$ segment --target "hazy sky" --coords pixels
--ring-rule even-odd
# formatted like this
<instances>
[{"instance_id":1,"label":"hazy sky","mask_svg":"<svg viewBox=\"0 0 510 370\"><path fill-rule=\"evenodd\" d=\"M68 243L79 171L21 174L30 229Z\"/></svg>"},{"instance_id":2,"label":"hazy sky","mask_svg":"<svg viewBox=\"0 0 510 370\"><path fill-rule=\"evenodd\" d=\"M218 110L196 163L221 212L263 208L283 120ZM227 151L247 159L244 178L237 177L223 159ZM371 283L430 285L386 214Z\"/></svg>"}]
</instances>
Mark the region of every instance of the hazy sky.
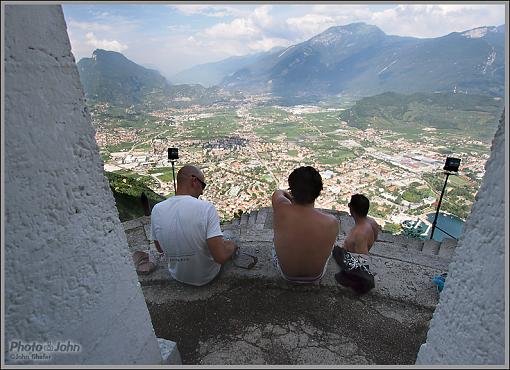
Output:
<instances>
[{"instance_id":1,"label":"hazy sky","mask_svg":"<svg viewBox=\"0 0 510 370\"><path fill-rule=\"evenodd\" d=\"M497 26L505 23L505 4L459 4L362 4L322 3L297 4L272 2L245 4L231 2L179 4L170 2L157 4L101 3L62 4L74 55L77 61L84 57L89 57L96 48L121 52L136 63L156 69L168 77L193 65L216 61L235 55L243 55L268 50L276 46L287 46L304 41L332 26L343 25L359 21L378 26L387 34L425 38L442 36L454 31L463 31L482 26Z\"/></svg>"}]
</instances>

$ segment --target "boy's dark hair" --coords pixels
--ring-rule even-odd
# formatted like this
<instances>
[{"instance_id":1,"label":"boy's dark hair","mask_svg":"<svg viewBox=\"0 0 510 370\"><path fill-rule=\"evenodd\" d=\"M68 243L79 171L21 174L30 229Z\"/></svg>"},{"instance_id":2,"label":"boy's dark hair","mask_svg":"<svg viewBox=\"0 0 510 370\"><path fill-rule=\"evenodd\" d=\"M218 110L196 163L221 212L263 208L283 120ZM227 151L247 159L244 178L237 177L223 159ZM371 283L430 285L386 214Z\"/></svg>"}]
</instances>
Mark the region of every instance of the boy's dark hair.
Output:
<instances>
[{"instance_id":1,"label":"boy's dark hair","mask_svg":"<svg viewBox=\"0 0 510 370\"><path fill-rule=\"evenodd\" d=\"M323 189L323 185L321 176L317 170L310 166L303 167L300 167L296 169L289 175L288 182L291 193L294 200L297 204L309 204L315 201L315 200Z\"/></svg>"},{"instance_id":2,"label":"boy's dark hair","mask_svg":"<svg viewBox=\"0 0 510 370\"><path fill-rule=\"evenodd\" d=\"M366 217L367 216L370 204L368 198L361 194L356 194L352 196L349 204L351 208L351 210L355 212L358 216L362 217Z\"/></svg>"}]
</instances>

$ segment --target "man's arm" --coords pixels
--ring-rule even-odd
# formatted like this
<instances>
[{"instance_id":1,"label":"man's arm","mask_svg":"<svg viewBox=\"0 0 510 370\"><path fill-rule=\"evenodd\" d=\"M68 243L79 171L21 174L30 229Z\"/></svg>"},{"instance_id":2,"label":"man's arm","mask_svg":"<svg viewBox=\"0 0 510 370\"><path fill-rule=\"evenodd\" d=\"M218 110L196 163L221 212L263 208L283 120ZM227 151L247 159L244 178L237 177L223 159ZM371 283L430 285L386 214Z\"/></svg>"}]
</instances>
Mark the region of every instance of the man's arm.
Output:
<instances>
[{"instance_id":1,"label":"man's arm","mask_svg":"<svg viewBox=\"0 0 510 370\"><path fill-rule=\"evenodd\" d=\"M273 208L274 208L279 205L284 204L291 205L292 203L293 198L292 198L291 194L286 191L282 190L277 190L273 193L272 198L272 204Z\"/></svg>"},{"instance_id":2,"label":"man's arm","mask_svg":"<svg viewBox=\"0 0 510 370\"><path fill-rule=\"evenodd\" d=\"M220 264L224 264L230 258L237 248L236 244L230 240L226 240L221 236L216 236L206 240L211 255L215 261Z\"/></svg>"},{"instance_id":3,"label":"man's arm","mask_svg":"<svg viewBox=\"0 0 510 370\"><path fill-rule=\"evenodd\" d=\"M158 252L160 253L164 253L160 245L158 240L154 240L155 247Z\"/></svg>"},{"instance_id":4,"label":"man's arm","mask_svg":"<svg viewBox=\"0 0 510 370\"><path fill-rule=\"evenodd\" d=\"M378 224L373 218L369 217L368 216L368 220L372 228L374 235L374 243L377 239L379 230L379 226Z\"/></svg>"}]
</instances>

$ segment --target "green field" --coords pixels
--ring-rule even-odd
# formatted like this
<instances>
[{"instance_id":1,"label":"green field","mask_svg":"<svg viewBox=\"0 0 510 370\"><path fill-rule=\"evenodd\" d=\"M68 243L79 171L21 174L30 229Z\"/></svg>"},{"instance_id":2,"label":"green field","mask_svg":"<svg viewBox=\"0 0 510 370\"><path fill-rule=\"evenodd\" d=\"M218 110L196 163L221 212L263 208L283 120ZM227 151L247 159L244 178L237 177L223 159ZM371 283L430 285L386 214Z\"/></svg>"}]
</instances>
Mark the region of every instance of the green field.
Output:
<instances>
[{"instance_id":1,"label":"green field","mask_svg":"<svg viewBox=\"0 0 510 370\"><path fill-rule=\"evenodd\" d=\"M194 121L190 120L183 122L182 126L185 128L185 133L183 134L183 138L203 140L221 138L233 135L235 131L241 128L239 121L234 112L224 113L208 118L202 118Z\"/></svg>"}]
</instances>

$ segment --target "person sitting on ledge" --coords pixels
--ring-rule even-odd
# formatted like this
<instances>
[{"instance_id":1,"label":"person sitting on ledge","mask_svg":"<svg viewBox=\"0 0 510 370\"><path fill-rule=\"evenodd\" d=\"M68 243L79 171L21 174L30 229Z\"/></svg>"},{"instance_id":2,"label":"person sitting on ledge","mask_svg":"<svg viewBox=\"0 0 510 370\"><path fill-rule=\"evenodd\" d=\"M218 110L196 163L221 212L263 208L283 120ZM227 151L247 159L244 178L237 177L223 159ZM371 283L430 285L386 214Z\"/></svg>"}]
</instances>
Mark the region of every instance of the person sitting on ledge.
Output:
<instances>
[{"instance_id":1,"label":"person sitting on ledge","mask_svg":"<svg viewBox=\"0 0 510 370\"><path fill-rule=\"evenodd\" d=\"M354 219L355 223L344 242L344 247L347 251L359 254L368 255L369 251L377 238L378 234L379 226L373 218L367 216L370 204L368 198L361 194L356 194L351 196L351 199L348 205L351 215Z\"/></svg>"},{"instance_id":2,"label":"person sitting on ledge","mask_svg":"<svg viewBox=\"0 0 510 370\"><path fill-rule=\"evenodd\" d=\"M273 263L285 280L297 283L304 283L319 284L326 270L327 263L340 228L339 221L332 215L324 213L314 207L315 201L323 188L322 178L317 170L310 166L296 168L288 177L289 191L281 190L276 190L272 196L274 238L272 254L273 254Z\"/></svg>"},{"instance_id":3,"label":"person sitting on ledge","mask_svg":"<svg viewBox=\"0 0 510 370\"><path fill-rule=\"evenodd\" d=\"M220 226L220 221L215 206L208 202L198 199L205 189L206 185L203 173L196 166L187 165L178 170L176 195L155 205L152 210L151 221L151 233L157 250L165 253L168 264L168 269L172 277L179 282L197 286L201 286L210 282L219 274L222 264L229 260L238 247L233 241L224 239Z\"/></svg>"},{"instance_id":4,"label":"person sitting on ledge","mask_svg":"<svg viewBox=\"0 0 510 370\"><path fill-rule=\"evenodd\" d=\"M356 194L352 196L348 205L351 215L354 219L355 225L348 234L344 242L343 248L335 245L332 255L340 268L340 272L335 275L335 279L342 285L351 287L356 291L360 293L365 293L374 287L374 283L373 274L369 271L368 256L369 252L375 241L377 239L379 227L375 220L367 216L370 204L368 198L361 194Z\"/></svg>"}]
</instances>

